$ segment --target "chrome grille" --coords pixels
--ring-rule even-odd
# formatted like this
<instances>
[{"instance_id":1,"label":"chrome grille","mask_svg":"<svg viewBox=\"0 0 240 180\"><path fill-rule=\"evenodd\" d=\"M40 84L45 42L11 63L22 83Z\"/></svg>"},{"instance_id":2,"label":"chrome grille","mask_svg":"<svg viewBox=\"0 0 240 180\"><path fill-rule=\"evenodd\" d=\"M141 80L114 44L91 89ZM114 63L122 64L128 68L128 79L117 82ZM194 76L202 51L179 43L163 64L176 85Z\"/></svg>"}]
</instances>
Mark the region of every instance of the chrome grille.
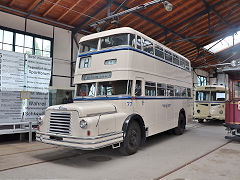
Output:
<instances>
[{"instance_id":1,"label":"chrome grille","mask_svg":"<svg viewBox=\"0 0 240 180\"><path fill-rule=\"evenodd\" d=\"M52 112L50 115L50 127L49 132L59 134L70 134L71 115L71 113L63 112Z\"/></svg>"}]
</instances>

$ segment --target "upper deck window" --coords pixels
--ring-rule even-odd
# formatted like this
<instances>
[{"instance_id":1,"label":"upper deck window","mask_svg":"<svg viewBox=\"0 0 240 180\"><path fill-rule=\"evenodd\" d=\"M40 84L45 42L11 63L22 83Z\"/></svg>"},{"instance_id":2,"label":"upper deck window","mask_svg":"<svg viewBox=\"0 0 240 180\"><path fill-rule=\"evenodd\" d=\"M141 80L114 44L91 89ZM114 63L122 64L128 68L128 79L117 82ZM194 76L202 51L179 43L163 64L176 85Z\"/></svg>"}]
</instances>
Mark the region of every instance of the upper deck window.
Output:
<instances>
[{"instance_id":1,"label":"upper deck window","mask_svg":"<svg viewBox=\"0 0 240 180\"><path fill-rule=\"evenodd\" d=\"M179 65L179 57L177 55L173 55L173 63Z\"/></svg>"},{"instance_id":2,"label":"upper deck window","mask_svg":"<svg viewBox=\"0 0 240 180\"><path fill-rule=\"evenodd\" d=\"M184 68L185 68L185 61L182 57L180 60L180 66Z\"/></svg>"},{"instance_id":3,"label":"upper deck window","mask_svg":"<svg viewBox=\"0 0 240 180\"><path fill-rule=\"evenodd\" d=\"M153 44L149 41L145 39L142 39L143 51L145 51L151 54L154 54L153 49Z\"/></svg>"},{"instance_id":4,"label":"upper deck window","mask_svg":"<svg viewBox=\"0 0 240 180\"><path fill-rule=\"evenodd\" d=\"M155 55L159 57L164 59L164 53L163 48L159 47L160 46L155 46Z\"/></svg>"},{"instance_id":5,"label":"upper deck window","mask_svg":"<svg viewBox=\"0 0 240 180\"><path fill-rule=\"evenodd\" d=\"M136 48L141 50L141 37L139 36L137 36L136 47Z\"/></svg>"},{"instance_id":6,"label":"upper deck window","mask_svg":"<svg viewBox=\"0 0 240 180\"><path fill-rule=\"evenodd\" d=\"M93 40L88 40L80 43L80 53L86 52L93 51L97 50L98 44L98 39L91 39Z\"/></svg>"},{"instance_id":7,"label":"upper deck window","mask_svg":"<svg viewBox=\"0 0 240 180\"><path fill-rule=\"evenodd\" d=\"M189 67L190 65L188 61L185 61L185 66L187 70L191 69Z\"/></svg>"},{"instance_id":8,"label":"upper deck window","mask_svg":"<svg viewBox=\"0 0 240 180\"><path fill-rule=\"evenodd\" d=\"M172 62L172 53L169 51L165 50L165 59L171 62Z\"/></svg>"},{"instance_id":9,"label":"upper deck window","mask_svg":"<svg viewBox=\"0 0 240 180\"><path fill-rule=\"evenodd\" d=\"M123 45L127 45L129 44L128 37L129 37L128 34L115 34L117 35L113 35L101 38L101 49L117 46Z\"/></svg>"}]
</instances>

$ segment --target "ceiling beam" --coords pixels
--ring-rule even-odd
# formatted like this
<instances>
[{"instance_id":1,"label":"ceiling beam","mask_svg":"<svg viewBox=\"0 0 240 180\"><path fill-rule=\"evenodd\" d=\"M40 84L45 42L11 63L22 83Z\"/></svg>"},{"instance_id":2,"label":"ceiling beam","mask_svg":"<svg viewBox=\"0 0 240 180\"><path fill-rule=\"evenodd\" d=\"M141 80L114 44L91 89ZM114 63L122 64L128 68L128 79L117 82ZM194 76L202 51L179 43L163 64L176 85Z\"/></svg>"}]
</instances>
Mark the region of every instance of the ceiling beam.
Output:
<instances>
[{"instance_id":1,"label":"ceiling beam","mask_svg":"<svg viewBox=\"0 0 240 180\"><path fill-rule=\"evenodd\" d=\"M209 5L208 2L207 2L204 0L201 1L205 4L206 8L212 11L213 11L213 12L221 21L227 25L227 26L232 27L232 25L227 22L214 8L214 7Z\"/></svg>"},{"instance_id":2,"label":"ceiling beam","mask_svg":"<svg viewBox=\"0 0 240 180\"><path fill-rule=\"evenodd\" d=\"M119 6L115 9L113 13L110 13L113 15L117 13L118 13L118 12L122 7L123 6L130 0L124 0L124 2ZM107 20L101 27L100 31L104 30L104 29L110 20Z\"/></svg>"},{"instance_id":3,"label":"ceiling beam","mask_svg":"<svg viewBox=\"0 0 240 180\"><path fill-rule=\"evenodd\" d=\"M54 3L53 4L42 16L44 17L47 16L50 12L50 10L51 12L53 8L60 3L61 0L58 0Z\"/></svg>"},{"instance_id":4,"label":"ceiling beam","mask_svg":"<svg viewBox=\"0 0 240 180\"><path fill-rule=\"evenodd\" d=\"M201 11L188 18L172 27L172 29L177 29L190 21L194 21L194 19L198 19L198 18L203 16L204 15L208 13L208 9L205 9ZM164 35L164 33L161 33L157 35L152 38L156 39ZM215 4L211 6L214 8L216 6L221 5L219 4L223 3L223 1L220 1ZM182 30L181 28L180 33ZM184 29L186 26L183 28Z\"/></svg>"},{"instance_id":5,"label":"ceiling beam","mask_svg":"<svg viewBox=\"0 0 240 180\"><path fill-rule=\"evenodd\" d=\"M97 14L101 12L101 11L107 7L107 4L106 4L103 6L92 14L91 13L90 17L87 18L81 23L72 30L74 35L79 32L82 28L83 25L88 22L91 18L92 17L96 16Z\"/></svg>"},{"instance_id":6,"label":"ceiling beam","mask_svg":"<svg viewBox=\"0 0 240 180\"><path fill-rule=\"evenodd\" d=\"M43 0L38 0L34 2L30 7L31 8L28 8L29 13L27 15L25 18L27 19L30 15L31 17L31 15L38 7L40 5L45 1Z\"/></svg>"},{"instance_id":7,"label":"ceiling beam","mask_svg":"<svg viewBox=\"0 0 240 180\"><path fill-rule=\"evenodd\" d=\"M87 7L84 11L79 14L68 23L71 24L72 24L76 21L84 14L90 9L94 8L94 6L100 1L96 0L91 4L90 3L88 7L87 5Z\"/></svg>"},{"instance_id":8,"label":"ceiling beam","mask_svg":"<svg viewBox=\"0 0 240 180\"><path fill-rule=\"evenodd\" d=\"M66 29L72 29L75 27L62 23L49 19L39 16L33 15L32 13L31 17L35 18L35 21L39 21L39 23L41 19L44 23L54 26L58 25L60 27L64 27ZM25 17L28 13L18 10L11 8L6 6L0 5L0 8L2 8L0 11L6 12L11 14L15 14L16 16L16 13L21 14L21 18L22 16Z\"/></svg>"},{"instance_id":9,"label":"ceiling beam","mask_svg":"<svg viewBox=\"0 0 240 180\"><path fill-rule=\"evenodd\" d=\"M31 11L40 1L41 3L41 0L34 0L34 1L29 7L27 10L27 12Z\"/></svg>"},{"instance_id":10,"label":"ceiling beam","mask_svg":"<svg viewBox=\"0 0 240 180\"><path fill-rule=\"evenodd\" d=\"M168 28L157 22L156 22L153 20L145 16L144 16L137 12L133 12L134 15L155 25L161 28L165 31L167 31L177 36L182 39L186 38L185 37L173 31L172 29ZM201 48L201 46L195 42L190 40L186 40L190 43L195 46L199 48ZM114 1L113 3L117 5L117 6L121 5L119 3ZM125 6L123 6L123 9L127 10L128 8Z\"/></svg>"},{"instance_id":11,"label":"ceiling beam","mask_svg":"<svg viewBox=\"0 0 240 180\"><path fill-rule=\"evenodd\" d=\"M74 4L71 8L70 8L63 14L56 20L59 21L65 16L74 8L81 2L84 0L79 0L75 3Z\"/></svg>"}]
</instances>

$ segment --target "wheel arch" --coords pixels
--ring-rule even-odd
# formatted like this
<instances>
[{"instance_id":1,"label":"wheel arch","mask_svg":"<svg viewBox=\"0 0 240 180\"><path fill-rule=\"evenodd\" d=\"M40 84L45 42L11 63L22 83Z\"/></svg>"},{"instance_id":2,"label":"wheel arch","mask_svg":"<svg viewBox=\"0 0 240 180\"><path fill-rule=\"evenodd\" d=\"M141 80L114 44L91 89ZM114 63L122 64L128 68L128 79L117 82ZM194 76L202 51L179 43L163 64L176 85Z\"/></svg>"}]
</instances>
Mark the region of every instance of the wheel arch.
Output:
<instances>
[{"instance_id":1,"label":"wheel arch","mask_svg":"<svg viewBox=\"0 0 240 180\"><path fill-rule=\"evenodd\" d=\"M138 114L132 114L128 116L125 120L122 127L123 135L124 139L125 138L127 130L128 130L128 125L129 127L130 122L135 121L139 124L141 131L141 137L142 145L146 140L146 133L145 124L142 117Z\"/></svg>"}]
</instances>

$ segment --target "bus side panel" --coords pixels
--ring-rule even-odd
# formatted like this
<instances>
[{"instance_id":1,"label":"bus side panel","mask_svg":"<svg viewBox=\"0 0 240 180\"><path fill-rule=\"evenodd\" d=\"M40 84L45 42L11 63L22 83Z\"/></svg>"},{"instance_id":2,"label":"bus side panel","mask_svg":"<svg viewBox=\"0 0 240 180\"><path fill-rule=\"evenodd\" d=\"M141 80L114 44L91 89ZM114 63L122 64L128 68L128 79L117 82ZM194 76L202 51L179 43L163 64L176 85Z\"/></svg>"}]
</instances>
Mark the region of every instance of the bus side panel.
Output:
<instances>
[{"instance_id":1,"label":"bus side panel","mask_svg":"<svg viewBox=\"0 0 240 180\"><path fill-rule=\"evenodd\" d=\"M238 102L226 102L226 117L225 122L231 124L240 124L240 110L238 108Z\"/></svg>"}]
</instances>

